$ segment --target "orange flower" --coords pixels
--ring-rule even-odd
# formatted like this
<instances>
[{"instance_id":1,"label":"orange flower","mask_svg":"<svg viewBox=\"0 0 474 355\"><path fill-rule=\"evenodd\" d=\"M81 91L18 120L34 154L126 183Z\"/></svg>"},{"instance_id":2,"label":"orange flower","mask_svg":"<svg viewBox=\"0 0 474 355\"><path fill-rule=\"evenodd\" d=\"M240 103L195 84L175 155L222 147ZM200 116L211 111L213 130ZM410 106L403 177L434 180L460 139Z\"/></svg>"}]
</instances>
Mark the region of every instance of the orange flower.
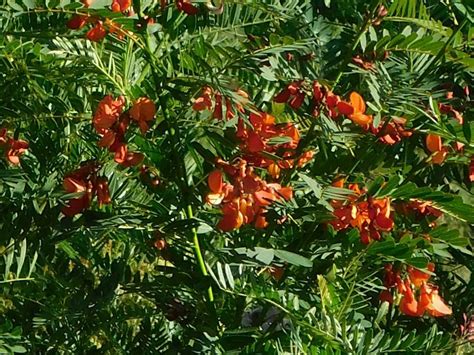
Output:
<instances>
[{"instance_id":1,"label":"orange flower","mask_svg":"<svg viewBox=\"0 0 474 355\"><path fill-rule=\"evenodd\" d=\"M407 279L405 282L405 289L401 300L399 306L401 312L409 316L418 317L422 316L424 312L424 309L419 307L418 301L415 298L412 289Z\"/></svg>"},{"instance_id":2,"label":"orange flower","mask_svg":"<svg viewBox=\"0 0 474 355\"><path fill-rule=\"evenodd\" d=\"M211 88L206 86L202 90L201 96L200 96L194 101L193 106L192 105L193 110L200 111L207 109L207 110L211 110L212 106L212 101L211 97L212 93L212 89Z\"/></svg>"},{"instance_id":3,"label":"orange flower","mask_svg":"<svg viewBox=\"0 0 474 355\"><path fill-rule=\"evenodd\" d=\"M440 136L433 134L428 134L426 137L426 145L428 150L432 153L434 153L442 150L442 141Z\"/></svg>"},{"instance_id":4,"label":"orange flower","mask_svg":"<svg viewBox=\"0 0 474 355\"><path fill-rule=\"evenodd\" d=\"M452 314L452 309L445 303L443 299L439 296L437 288L426 284L421 285L420 302L420 308L419 312L423 312L426 310L431 316L436 317L440 317L450 315Z\"/></svg>"},{"instance_id":5,"label":"orange flower","mask_svg":"<svg viewBox=\"0 0 474 355\"><path fill-rule=\"evenodd\" d=\"M79 193L83 194L80 197L69 200L67 205L62 208L62 211L66 216L71 217L82 212L83 210L87 209L90 205L92 194L92 189L89 183L85 180L73 175L74 176L66 176L63 183L64 190L68 193Z\"/></svg>"},{"instance_id":6,"label":"orange flower","mask_svg":"<svg viewBox=\"0 0 474 355\"><path fill-rule=\"evenodd\" d=\"M431 275L415 268L409 266L408 271L409 277L411 282L417 287L419 287L423 284L427 282ZM432 263L428 263L427 268L430 272L434 272L435 265Z\"/></svg>"},{"instance_id":7,"label":"orange flower","mask_svg":"<svg viewBox=\"0 0 474 355\"><path fill-rule=\"evenodd\" d=\"M305 93L300 89L302 81L296 81L291 83L282 91L274 97L274 101L278 103L284 103L288 102L291 107L296 110L296 109L300 108L303 103L305 97Z\"/></svg>"},{"instance_id":8,"label":"orange flower","mask_svg":"<svg viewBox=\"0 0 474 355\"><path fill-rule=\"evenodd\" d=\"M19 157L23 154L25 153L29 146L29 144L25 141L21 140L9 139L8 144L8 150L6 151L6 155L9 162L15 165L19 165L20 161Z\"/></svg>"},{"instance_id":9,"label":"orange flower","mask_svg":"<svg viewBox=\"0 0 474 355\"><path fill-rule=\"evenodd\" d=\"M79 29L83 27L87 24L89 18L88 16L80 15L74 15L67 23L67 27L70 29Z\"/></svg>"},{"instance_id":10,"label":"orange flower","mask_svg":"<svg viewBox=\"0 0 474 355\"><path fill-rule=\"evenodd\" d=\"M315 152L312 150L311 150L303 153L298 160L297 165L300 168L304 166L310 161L313 159Z\"/></svg>"},{"instance_id":11,"label":"orange flower","mask_svg":"<svg viewBox=\"0 0 474 355\"><path fill-rule=\"evenodd\" d=\"M93 123L94 127L98 133L103 134L105 130L111 128L117 121L123 109L125 103L125 99L121 96L115 101L111 95L106 95L99 103L95 113L93 117Z\"/></svg>"},{"instance_id":12,"label":"orange flower","mask_svg":"<svg viewBox=\"0 0 474 355\"><path fill-rule=\"evenodd\" d=\"M372 123L372 116L365 114L366 109L366 105L361 95L356 92L352 92L350 95L350 103L343 101L338 102L337 105L339 112L345 115L355 123L363 127L368 127L368 125Z\"/></svg>"},{"instance_id":13,"label":"orange flower","mask_svg":"<svg viewBox=\"0 0 474 355\"><path fill-rule=\"evenodd\" d=\"M99 208L103 206L102 205L111 203L111 199L108 185L108 181L106 177L98 177L96 181L96 186L95 184L98 201Z\"/></svg>"},{"instance_id":14,"label":"orange flower","mask_svg":"<svg viewBox=\"0 0 474 355\"><path fill-rule=\"evenodd\" d=\"M102 40L107 34L107 31L103 25L102 21L97 21L97 22L93 28L89 30L86 34L87 39L91 41L98 42Z\"/></svg>"},{"instance_id":15,"label":"orange flower","mask_svg":"<svg viewBox=\"0 0 474 355\"><path fill-rule=\"evenodd\" d=\"M138 124L143 135L149 128L148 123L146 122L153 120L156 112L156 108L154 103L149 99L145 97L141 97L136 101L132 107L129 112L131 117L138 122Z\"/></svg>"},{"instance_id":16,"label":"orange flower","mask_svg":"<svg viewBox=\"0 0 474 355\"><path fill-rule=\"evenodd\" d=\"M218 228L225 232L240 228L243 223L244 218L237 205L235 202L228 204L224 205L222 209L223 213L223 217L218 224Z\"/></svg>"},{"instance_id":17,"label":"orange flower","mask_svg":"<svg viewBox=\"0 0 474 355\"><path fill-rule=\"evenodd\" d=\"M278 179L280 176L281 169L278 164L277 164L274 162L272 162L267 168L268 173L275 179Z\"/></svg>"},{"instance_id":18,"label":"orange flower","mask_svg":"<svg viewBox=\"0 0 474 355\"><path fill-rule=\"evenodd\" d=\"M130 0L113 0L112 3L111 7L113 12L123 12L127 10L131 5L132 1Z\"/></svg>"},{"instance_id":19,"label":"orange flower","mask_svg":"<svg viewBox=\"0 0 474 355\"><path fill-rule=\"evenodd\" d=\"M199 12L199 8L193 5L191 0L176 0L176 6L178 9L179 10L187 14L188 15L195 15Z\"/></svg>"},{"instance_id":20,"label":"orange flower","mask_svg":"<svg viewBox=\"0 0 474 355\"><path fill-rule=\"evenodd\" d=\"M210 173L208 177L208 184L211 192L206 196L206 201L214 205L221 205L223 216L217 227L224 231L229 231L240 228L243 224L247 224L255 222L255 228L265 228L268 224L265 217L266 207L270 206L273 202L279 199L284 199L288 200L292 198L293 190L289 187L283 187L279 184L273 183L269 184L253 173L253 167L248 167L246 160L241 160L233 166L219 159L218 162L231 179L232 183L225 183L223 180L223 175L220 170L216 170Z\"/></svg>"},{"instance_id":21,"label":"orange flower","mask_svg":"<svg viewBox=\"0 0 474 355\"><path fill-rule=\"evenodd\" d=\"M371 123L370 128L371 132L379 137L379 140L384 143L390 145L396 144L402 140L402 138L410 137L414 133L410 130L405 129L406 119L399 117L393 117L391 121L387 123L382 121L376 129Z\"/></svg>"},{"instance_id":22,"label":"orange flower","mask_svg":"<svg viewBox=\"0 0 474 355\"><path fill-rule=\"evenodd\" d=\"M87 8L91 6L94 0L81 0L81 2L84 6L85 7Z\"/></svg>"},{"instance_id":23,"label":"orange flower","mask_svg":"<svg viewBox=\"0 0 474 355\"><path fill-rule=\"evenodd\" d=\"M429 152L433 153L431 158L431 162L434 164L438 164L438 165L443 163L447 155L448 151L446 147L443 147L442 141L441 137L435 134L428 134L426 138L426 146Z\"/></svg>"}]
</instances>

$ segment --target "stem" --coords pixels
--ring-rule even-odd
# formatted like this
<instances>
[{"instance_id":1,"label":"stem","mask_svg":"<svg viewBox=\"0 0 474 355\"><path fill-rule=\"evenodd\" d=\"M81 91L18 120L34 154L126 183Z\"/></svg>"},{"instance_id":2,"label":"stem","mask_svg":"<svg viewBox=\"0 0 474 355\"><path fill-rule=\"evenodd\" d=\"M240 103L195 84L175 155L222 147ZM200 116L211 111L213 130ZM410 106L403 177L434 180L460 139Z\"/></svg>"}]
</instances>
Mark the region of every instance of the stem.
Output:
<instances>
[{"instance_id":1,"label":"stem","mask_svg":"<svg viewBox=\"0 0 474 355\"><path fill-rule=\"evenodd\" d=\"M199 241L198 234L196 228L192 228L193 235L193 239L196 256L203 276L208 276L208 274L202 254ZM208 291L208 298L210 303L214 302L214 297L213 293L212 286L209 286ZM193 213L192 206L188 204L187 209L188 218L193 218Z\"/></svg>"}]
</instances>

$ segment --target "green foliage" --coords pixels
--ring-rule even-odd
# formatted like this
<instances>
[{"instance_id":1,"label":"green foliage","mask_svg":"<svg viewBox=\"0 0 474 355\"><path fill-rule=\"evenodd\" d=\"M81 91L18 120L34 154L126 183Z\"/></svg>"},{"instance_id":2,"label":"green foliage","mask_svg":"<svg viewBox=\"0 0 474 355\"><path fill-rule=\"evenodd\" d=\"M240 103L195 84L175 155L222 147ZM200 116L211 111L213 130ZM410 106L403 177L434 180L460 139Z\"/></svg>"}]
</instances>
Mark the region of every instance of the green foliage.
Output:
<instances>
[{"instance_id":1,"label":"green foliage","mask_svg":"<svg viewBox=\"0 0 474 355\"><path fill-rule=\"evenodd\" d=\"M472 57L472 8L463 0L318 1L306 0L225 1L222 15L209 11L205 2L198 2L200 12L194 17L178 11L173 1L162 9L159 1L134 1L131 16L110 11L110 1L95 0L89 9L74 1L7 1L0 3L0 128L7 128L10 136L28 141L30 146L17 167L0 158L0 353L65 353L143 354L212 353L384 354L389 352L468 353L473 347L459 330L464 314L472 316L474 293L472 245L474 218L474 191L467 168L474 153L472 100L462 92L464 87L472 88L474 64ZM221 211L205 203L208 175L215 167L215 157L234 162L241 152L235 130L239 119L214 120L210 111L195 111L190 107L206 85L230 100L222 115L240 105L248 112L263 110L275 116L278 123L296 123L302 136L297 153L311 149L316 153L307 166L282 170L280 184L292 186L295 197L288 201L279 200L268 210L269 227L259 230L249 224L225 234L216 227ZM351 91L361 92L377 127L403 116L414 135L393 145L382 144L377 136L344 119L333 120L323 111L314 117L307 102L297 111L272 99L293 80L319 81L346 99ZM433 224L433 220L395 212L395 229L383 234L383 239L364 246L355 227L337 232L328 222L334 218L335 201L352 201L359 196L351 189L331 186L340 175L367 188L367 195L374 199L389 198L395 207L414 201L425 202L445 213ZM149 97L157 106L156 118L146 133L130 130L126 133L127 149L145 154L146 175L140 168L119 166L110 152L97 146L98 135L90 123L100 100L108 95L125 97L127 108L139 97ZM379 303L384 264L409 265L425 271L429 262L437 263L434 279L454 315L442 318L403 316L395 304ZM74 195L64 193L63 177L89 159L99 161L98 175L108 178L112 204L101 206L97 203L72 219L60 211ZM86 40L86 29L70 30L65 25L75 13L111 19L121 26L124 36L109 34L100 43ZM443 165L432 165L424 141L427 133L439 134L446 146L463 143L463 151L451 149ZM464 123L440 111L437 104L452 102L463 113ZM381 3L389 10L379 24L375 20ZM362 68L352 59L358 55L373 65ZM268 143L277 146L292 140L284 135ZM238 88L250 94L248 102L235 92ZM257 175L268 178L265 169L255 168ZM453 90L455 98L449 102L443 96ZM282 157L268 153L265 157L278 161ZM314 94L305 86L306 100ZM157 241L165 241L166 247L157 247Z\"/></svg>"}]
</instances>

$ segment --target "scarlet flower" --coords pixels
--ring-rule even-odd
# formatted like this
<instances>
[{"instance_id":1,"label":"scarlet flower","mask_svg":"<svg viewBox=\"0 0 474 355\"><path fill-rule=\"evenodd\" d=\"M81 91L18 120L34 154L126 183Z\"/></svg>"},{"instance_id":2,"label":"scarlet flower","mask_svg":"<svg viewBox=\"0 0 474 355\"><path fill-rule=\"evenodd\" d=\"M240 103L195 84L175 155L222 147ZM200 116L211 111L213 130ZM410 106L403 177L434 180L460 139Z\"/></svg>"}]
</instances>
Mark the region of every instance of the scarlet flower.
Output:
<instances>
[{"instance_id":1,"label":"scarlet flower","mask_svg":"<svg viewBox=\"0 0 474 355\"><path fill-rule=\"evenodd\" d=\"M95 184L98 201L99 208L103 206L102 205L111 203L111 199L108 184L108 179L104 177L100 177L96 179L96 184Z\"/></svg>"},{"instance_id":2,"label":"scarlet flower","mask_svg":"<svg viewBox=\"0 0 474 355\"><path fill-rule=\"evenodd\" d=\"M91 6L94 1L95 0L81 0L81 2L84 6L85 7L87 8Z\"/></svg>"},{"instance_id":3,"label":"scarlet flower","mask_svg":"<svg viewBox=\"0 0 474 355\"><path fill-rule=\"evenodd\" d=\"M447 155L448 151L446 147L443 147L442 141L441 137L435 134L428 134L426 138L426 145L429 152L433 153L431 157L431 162L434 164L438 164L438 165L443 163Z\"/></svg>"},{"instance_id":4,"label":"scarlet flower","mask_svg":"<svg viewBox=\"0 0 474 355\"><path fill-rule=\"evenodd\" d=\"M149 128L148 121L153 120L156 112L156 107L154 103L149 99L145 97L141 97L135 102L129 112L131 117L138 122L138 124L143 135Z\"/></svg>"},{"instance_id":5,"label":"scarlet flower","mask_svg":"<svg viewBox=\"0 0 474 355\"><path fill-rule=\"evenodd\" d=\"M87 32L86 35L87 39L91 40L89 41L99 42L107 35L107 31L103 25L102 21L97 21L94 27Z\"/></svg>"},{"instance_id":6,"label":"scarlet flower","mask_svg":"<svg viewBox=\"0 0 474 355\"><path fill-rule=\"evenodd\" d=\"M387 302L391 304L393 303L393 297L391 292L387 290L382 290L379 296L379 298L381 302Z\"/></svg>"},{"instance_id":7,"label":"scarlet flower","mask_svg":"<svg viewBox=\"0 0 474 355\"><path fill-rule=\"evenodd\" d=\"M71 217L82 212L90 207L94 195L97 195L99 208L104 204L111 204L111 200L108 185L107 177L97 177L96 175L98 168L97 162L88 162L78 169L68 174L64 177L63 186L65 192L78 194L81 196L73 198L68 201L67 205L62 208L62 211L66 216Z\"/></svg>"},{"instance_id":8,"label":"scarlet flower","mask_svg":"<svg viewBox=\"0 0 474 355\"><path fill-rule=\"evenodd\" d=\"M144 158L144 156L142 153L134 152L128 152L125 157L124 161L121 163L120 164L125 167L130 167L139 165L143 162Z\"/></svg>"},{"instance_id":9,"label":"scarlet flower","mask_svg":"<svg viewBox=\"0 0 474 355\"><path fill-rule=\"evenodd\" d=\"M399 305L400 311L406 315L414 317L419 317L423 315L424 309L419 307L419 303L415 298L412 290L410 285L406 280L405 285L405 290L402 298Z\"/></svg>"},{"instance_id":10,"label":"scarlet flower","mask_svg":"<svg viewBox=\"0 0 474 355\"><path fill-rule=\"evenodd\" d=\"M284 103L288 102L291 107L296 110L296 109L300 108L303 102L305 97L305 93L300 89L302 81L296 81L291 83L282 91L274 97L274 101L278 103Z\"/></svg>"},{"instance_id":11,"label":"scarlet flower","mask_svg":"<svg viewBox=\"0 0 474 355\"><path fill-rule=\"evenodd\" d=\"M374 67L374 63L366 60L362 58L361 57L360 55L356 55L356 56L352 58L352 62L358 66L366 70L372 70Z\"/></svg>"},{"instance_id":12,"label":"scarlet flower","mask_svg":"<svg viewBox=\"0 0 474 355\"><path fill-rule=\"evenodd\" d=\"M106 95L99 103L95 113L93 117L93 123L94 127L98 133L104 133L106 129L111 128L117 121L119 117L122 112L125 102L124 96L120 96L115 101L111 95Z\"/></svg>"},{"instance_id":13,"label":"scarlet flower","mask_svg":"<svg viewBox=\"0 0 474 355\"><path fill-rule=\"evenodd\" d=\"M79 29L83 27L87 24L89 18L88 16L80 15L74 15L67 23L67 27L70 29Z\"/></svg>"},{"instance_id":14,"label":"scarlet flower","mask_svg":"<svg viewBox=\"0 0 474 355\"><path fill-rule=\"evenodd\" d=\"M408 267L408 272L410 280L415 287L421 287L421 285L427 282L431 275L412 267ZM431 272L433 272L435 267L436 266L432 263L428 263L427 269Z\"/></svg>"},{"instance_id":15,"label":"scarlet flower","mask_svg":"<svg viewBox=\"0 0 474 355\"><path fill-rule=\"evenodd\" d=\"M410 130L405 129L406 119L399 117L393 117L391 121L387 123L381 122L377 128L371 124L370 127L371 132L376 135L379 136L379 140L384 143L390 145L396 144L402 140L402 138L409 137L414 133Z\"/></svg>"},{"instance_id":16,"label":"scarlet flower","mask_svg":"<svg viewBox=\"0 0 474 355\"><path fill-rule=\"evenodd\" d=\"M340 101L337 105L339 112L345 115L355 123L363 127L368 127L368 125L372 123L372 116L365 114L366 109L366 105L361 95L356 92L352 92L350 95L350 102Z\"/></svg>"},{"instance_id":17,"label":"scarlet flower","mask_svg":"<svg viewBox=\"0 0 474 355\"><path fill-rule=\"evenodd\" d=\"M79 193L83 194L80 197L71 199L69 200L67 205L62 208L62 211L66 216L71 217L75 215L80 213L89 207L91 202L92 196L92 186L85 178L81 178L81 174L77 171L69 175L64 178L63 186L65 191L68 193Z\"/></svg>"},{"instance_id":18,"label":"scarlet flower","mask_svg":"<svg viewBox=\"0 0 474 355\"><path fill-rule=\"evenodd\" d=\"M29 145L26 141L22 140L16 140L12 138L8 140L8 145L7 143L8 148L6 152L6 156L9 162L15 165L19 165L20 161L19 157L23 154L25 153L29 146Z\"/></svg>"},{"instance_id":19,"label":"scarlet flower","mask_svg":"<svg viewBox=\"0 0 474 355\"><path fill-rule=\"evenodd\" d=\"M111 7L113 12L123 12L127 10L131 5L132 1L130 0L113 0L112 3Z\"/></svg>"},{"instance_id":20,"label":"scarlet flower","mask_svg":"<svg viewBox=\"0 0 474 355\"><path fill-rule=\"evenodd\" d=\"M202 90L202 92L200 96L194 101L193 106L192 105L193 110L200 111L207 109L207 110L211 110L212 108L212 101L211 97L212 93L212 89L211 88L206 86Z\"/></svg>"},{"instance_id":21,"label":"scarlet flower","mask_svg":"<svg viewBox=\"0 0 474 355\"><path fill-rule=\"evenodd\" d=\"M199 8L193 5L191 0L176 0L176 6L178 10L183 12L187 14L188 15L195 15L199 12Z\"/></svg>"},{"instance_id":22,"label":"scarlet flower","mask_svg":"<svg viewBox=\"0 0 474 355\"><path fill-rule=\"evenodd\" d=\"M436 317L440 317L450 315L452 314L452 309L445 303L443 299L439 296L437 288L427 284L423 284L421 287L420 300L420 307L419 312L423 313L426 310L431 316Z\"/></svg>"},{"instance_id":23,"label":"scarlet flower","mask_svg":"<svg viewBox=\"0 0 474 355\"><path fill-rule=\"evenodd\" d=\"M298 160L297 165L298 167L302 167L306 165L307 163L313 159L315 152L312 150L311 150L303 153Z\"/></svg>"},{"instance_id":24,"label":"scarlet flower","mask_svg":"<svg viewBox=\"0 0 474 355\"><path fill-rule=\"evenodd\" d=\"M224 231L229 231L240 228L244 224L255 222L255 227L260 228L265 228L268 224L265 217L266 208L279 199L284 199L288 200L292 198L292 189L288 187L283 187L279 184L268 184L254 173L252 168L248 166L246 161L242 160L234 166L220 160L217 160L232 181L232 183L227 183L223 181L223 174L221 170L215 170L208 175L208 183L211 192L206 196L207 202L216 205L221 205L223 216L218 224L218 228Z\"/></svg>"},{"instance_id":25,"label":"scarlet flower","mask_svg":"<svg viewBox=\"0 0 474 355\"><path fill-rule=\"evenodd\" d=\"M98 144L99 147L108 148L114 143L116 139L116 135L115 132L109 129L105 129L103 135L99 141Z\"/></svg>"}]
</instances>

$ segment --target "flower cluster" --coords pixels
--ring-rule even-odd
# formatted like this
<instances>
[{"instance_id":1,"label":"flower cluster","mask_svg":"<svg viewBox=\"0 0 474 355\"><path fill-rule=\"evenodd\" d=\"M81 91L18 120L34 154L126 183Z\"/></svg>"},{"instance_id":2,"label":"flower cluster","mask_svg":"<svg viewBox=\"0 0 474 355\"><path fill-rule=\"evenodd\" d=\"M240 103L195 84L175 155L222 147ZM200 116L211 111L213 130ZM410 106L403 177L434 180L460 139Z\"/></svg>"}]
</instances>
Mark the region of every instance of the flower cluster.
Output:
<instances>
[{"instance_id":1,"label":"flower cluster","mask_svg":"<svg viewBox=\"0 0 474 355\"><path fill-rule=\"evenodd\" d=\"M249 113L248 125L242 117L238 118L236 137L241 141L240 148L243 154L243 158L254 166L266 168L271 176L276 179L279 178L281 169L288 169L293 168L295 164L300 167L312 159L314 151L307 151L296 157L296 149L300 140L298 128L292 123L277 124L274 117L268 113L255 111ZM201 95L194 100L193 107L194 111L199 111L208 110L213 112L213 118L222 119L223 99L221 94L213 91L209 86L202 89ZM231 101L226 98L225 103L227 120L234 118L236 116ZM240 98L239 102L246 103L248 100L248 94L242 90L238 90L236 93ZM261 154L265 152L278 156L282 159L275 162L266 155ZM237 112L244 114L246 112L242 104L237 103L236 108Z\"/></svg>"},{"instance_id":2,"label":"flower cluster","mask_svg":"<svg viewBox=\"0 0 474 355\"><path fill-rule=\"evenodd\" d=\"M192 0L176 0L176 6L178 10L183 12L187 14L188 15L195 15L199 13L199 8L192 4Z\"/></svg>"},{"instance_id":3,"label":"flower cluster","mask_svg":"<svg viewBox=\"0 0 474 355\"><path fill-rule=\"evenodd\" d=\"M404 202L398 203L396 207L397 211L406 215L413 215L417 219L421 219L427 217L431 217L429 218L435 219L443 215L443 212L433 206L431 201L422 201L413 199L408 202Z\"/></svg>"},{"instance_id":4,"label":"flower cluster","mask_svg":"<svg viewBox=\"0 0 474 355\"><path fill-rule=\"evenodd\" d=\"M15 139L8 136L6 128L0 128L0 149L4 150L5 155L7 159L11 164L16 165L20 164L20 156L28 150L29 145L26 141L22 140Z\"/></svg>"},{"instance_id":5,"label":"flower cluster","mask_svg":"<svg viewBox=\"0 0 474 355\"><path fill-rule=\"evenodd\" d=\"M402 296L399 305L400 311L406 315L414 317L421 317L425 312L434 317L439 317L452 314L452 310L439 295L437 286L427 282L432 275L409 266L407 268L408 278L402 280L400 270L394 270L393 265L389 264L385 266L384 285L386 289L381 292L380 299L390 303L394 303L393 290ZM435 267L433 263L429 263L427 268L430 273L434 272ZM415 297L418 293L418 299Z\"/></svg>"},{"instance_id":6,"label":"flower cluster","mask_svg":"<svg viewBox=\"0 0 474 355\"><path fill-rule=\"evenodd\" d=\"M241 142L240 147L246 160L258 167L265 167L273 178L278 179L281 169L289 169L294 167L295 162L299 168L312 159L314 152L309 150L297 157L295 152L300 139L299 129L293 123L276 124L274 117L265 112L255 113L251 112L249 116L250 126L245 126L244 121L239 119L236 135ZM261 153L264 152L271 153L280 157L282 160L274 161ZM283 142L278 141L280 138Z\"/></svg>"},{"instance_id":7,"label":"flower cluster","mask_svg":"<svg viewBox=\"0 0 474 355\"><path fill-rule=\"evenodd\" d=\"M217 164L220 168L211 172L208 178L208 183L210 191L206 199L210 204L220 206L223 216L217 227L223 231L229 231L240 228L244 224L254 223L256 228L265 228L268 224L266 217L266 209L274 202L281 199L291 200L293 192L291 187L283 187L279 184L275 183L268 183L255 174L254 170L244 159L240 159L234 165L218 159ZM224 182L224 175L229 178L230 182Z\"/></svg>"},{"instance_id":8,"label":"flower cluster","mask_svg":"<svg viewBox=\"0 0 474 355\"><path fill-rule=\"evenodd\" d=\"M64 178L63 185L64 190L68 193L80 194L80 196L69 200L67 205L63 207L62 211L66 216L71 217L82 212L88 208L89 208L94 197L96 194L99 207L105 204L110 204L111 200L108 185L108 181L106 177L98 177L97 173L99 166L95 161L85 163L81 168L67 174Z\"/></svg>"},{"instance_id":9,"label":"flower cluster","mask_svg":"<svg viewBox=\"0 0 474 355\"><path fill-rule=\"evenodd\" d=\"M223 105L225 102L225 117L228 121L236 116L236 114L232 106L231 100L227 98L223 98L223 95L220 93L207 86L202 89L200 96L195 99L192 108L196 111L201 111L205 110L212 111L212 117L219 120L223 118ZM241 102L237 102L235 106L236 106L237 112L244 113L245 111L241 103L247 103L249 95L243 90L240 89L235 92Z\"/></svg>"},{"instance_id":10,"label":"flower cluster","mask_svg":"<svg viewBox=\"0 0 474 355\"><path fill-rule=\"evenodd\" d=\"M335 219L329 222L337 232L351 227L359 229L361 242L366 245L372 240L381 240L381 232L387 232L391 231L394 225L393 216L389 198L375 199L369 196L366 200L361 200L365 192L360 190L358 184L349 184L348 188L355 192L355 196L352 197L346 202L334 200L330 203L334 209L333 214ZM333 186L339 187L343 187L343 180L338 180Z\"/></svg>"},{"instance_id":11,"label":"flower cluster","mask_svg":"<svg viewBox=\"0 0 474 355\"><path fill-rule=\"evenodd\" d=\"M392 120L382 120L377 128L371 124L370 130L373 134L377 136L381 142L388 145L392 145L400 142L403 138L407 138L413 135L413 131L405 128L406 119L401 117L392 117Z\"/></svg>"},{"instance_id":12,"label":"flower cluster","mask_svg":"<svg viewBox=\"0 0 474 355\"><path fill-rule=\"evenodd\" d=\"M126 31L119 25L115 23L109 19L102 20L95 16L84 15L80 15L76 14L67 23L68 28L77 30L82 28L88 24L92 24L94 27L90 28L86 34L86 38L91 41L95 42L99 42L107 36L107 34L115 34L118 38L122 38L126 35Z\"/></svg>"},{"instance_id":13,"label":"flower cluster","mask_svg":"<svg viewBox=\"0 0 474 355\"><path fill-rule=\"evenodd\" d=\"M176 8L180 11L192 16L193 15L197 15L199 12L199 8L195 5L193 5L193 0L176 0ZM224 6L224 0L218 1L218 6L214 6L210 0L209 0L204 3L208 11L215 14L222 14ZM161 0L161 4L162 8L166 5L167 0Z\"/></svg>"},{"instance_id":14,"label":"flower cluster","mask_svg":"<svg viewBox=\"0 0 474 355\"><path fill-rule=\"evenodd\" d=\"M125 105L125 99L121 96L115 100L112 96L108 95L101 100L97 108L93 117L93 126L101 138L97 144L101 147L108 148L110 152L114 152L114 160L118 163L125 167L135 166L141 163L144 157L143 154L135 152L129 152L125 143L125 135L131 119L135 121L143 134L149 129L149 122L153 120L156 112L155 104L149 99L143 97L138 99L128 111L122 112Z\"/></svg>"},{"instance_id":15,"label":"flower cluster","mask_svg":"<svg viewBox=\"0 0 474 355\"><path fill-rule=\"evenodd\" d=\"M301 80L290 83L278 94L274 97L274 101L278 103L287 103L295 110L299 109L303 104L306 96L311 96L307 93L312 92L312 97L310 100L310 106L314 117L318 116L322 110L332 119L337 119L342 116L346 117L366 131L376 135L382 143L390 145L397 143L403 138L410 137L413 132L405 128L406 123L406 119L399 117L394 117L390 120L386 119L382 120L376 128L373 123L373 116L366 113L366 104L362 96L356 92L352 92L349 96L348 100L343 100L340 96L335 94L327 87L321 84L317 81L313 81L311 85Z\"/></svg>"},{"instance_id":16,"label":"flower cluster","mask_svg":"<svg viewBox=\"0 0 474 355\"><path fill-rule=\"evenodd\" d=\"M92 24L94 26L86 33L86 38L91 41L98 42L102 40L108 33L115 34L122 39L126 32L118 25L109 19L102 21L98 16L94 16L75 14L67 23L67 27L70 29L80 29L88 24ZM111 9L114 12L120 12L124 13L128 11L132 2L131 0L112 0ZM89 0L83 0L82 3L87 9L93 2Z\"/></svg>"},{"instance_id":17,"label":"flower cluster","mask_svg":"<svg viewBox=\"0 0 474 355\"><path fill-rule=\"evenodd\" d=\"M435 134L428 134L425 140L427 149L431 154L431 162L438 165L443 163L445 160L449 151L449 148L443 144L441 137Z\"/></svg>"}]
</instances>

